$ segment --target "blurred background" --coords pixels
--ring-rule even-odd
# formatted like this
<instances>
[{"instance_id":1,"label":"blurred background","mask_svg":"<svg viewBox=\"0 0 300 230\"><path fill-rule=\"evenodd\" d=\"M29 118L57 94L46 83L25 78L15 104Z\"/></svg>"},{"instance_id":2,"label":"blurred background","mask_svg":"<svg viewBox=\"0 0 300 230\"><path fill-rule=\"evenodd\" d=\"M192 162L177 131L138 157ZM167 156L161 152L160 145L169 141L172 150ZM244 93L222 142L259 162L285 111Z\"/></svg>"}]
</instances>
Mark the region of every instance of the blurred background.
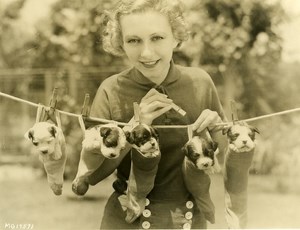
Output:
<instances>
[{"instance_id":1,"label":"blurred background","mask_svg":"<svg viewBox=\"0 0 300 230\"><path fill-rule=\"evenodd\" d=\"M235 100L240 120L300 107L300 1L296 0L267 1L251 0L184 0L187 21L190 31L190 39L174 52L174 62L187 66L198 66L204 68L211 76L217 87L220 98L228 117L230 118L230 100ZM98 87L105 78L128 67L126 59L114 57L104 52L102 48L101 33L105 24L104 11L113 7L115 0L0 0L0 91L36 103L48 105L54 87L58 87L59 100L58 108L67 112L80 113L84 96L87 92L93 98ZM111 191L112 176L91 189L85 197L76 197L72 193L70 184L76 174L82 138L82 134L76 119L62 115L63 130L66 137L68 158L65 175L66 181L62 197L54 197L48 187L43 168L36 155L32 153L31 144L24 139L23 135L35 122L36 108L0 96L0 229L6 229L7 224L33 224L35 229L97 229L100 225L100 221L106 199ZM300 177L300 112L251 122L260 132L249 183L249 228L299 228ZM215 175L211 190L217 209L217 223L209 228L226 228L223 212L223 188L221 175Z\"/></svg>"}]
</instances>

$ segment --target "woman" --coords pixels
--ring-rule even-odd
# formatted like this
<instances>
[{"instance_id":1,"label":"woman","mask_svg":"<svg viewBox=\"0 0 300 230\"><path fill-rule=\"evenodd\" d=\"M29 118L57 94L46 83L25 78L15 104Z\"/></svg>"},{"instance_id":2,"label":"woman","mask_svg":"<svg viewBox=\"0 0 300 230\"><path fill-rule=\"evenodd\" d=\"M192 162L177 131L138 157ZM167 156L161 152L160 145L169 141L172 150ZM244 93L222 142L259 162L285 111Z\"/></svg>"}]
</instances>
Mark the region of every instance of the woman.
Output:
<instances>
[{"instance_id":1,"label":"woman","mask_svg":"<svg viewBox=\"0 0 300 230\"><path fill-rule=\"evenodd\" d=\"M101 84L95 97L91 110L91 116L109 119L117 121L128 122L133 118L133 103L138 101L140 109L140 122L150 125L187 125L192 124L194 133L199 133L209 127L213 139L219 143L221 150L224 139L221 133L211 128L215 124L223 121L225 117L214 85L208 74L199 68L183 67L174 64L172 60L173 50L189 37L184 22L180 2L173 0L124 0L119 2L115 9L111 13L103 39L104 49L112 54L126 56L133 67L120 73L110 77ZM101 229L168 228L168 229L193 228L201 229L206 228L206 222L201 212L193 204L193 199L185 187L181 169L184 156L181 149L188 140L187 130L180 128L166 128L159 129L161 157L159 164L154 187L148 196L149 204L146 208L148 212L131 224L125 223L124 198L122 187L128 178L130 169L130 146L125 149L121 157L115 160L105 160L104 164L93 174L89 178L89 183L93 185L99 182L111 174L117 168L118 183L114 184L115 191L109 199L105 208L101 225ZM172 109L172 102L178 105L188 113L183 117ZM153 92L152 88L158 90Z\"/></svg>"}]
</instances>

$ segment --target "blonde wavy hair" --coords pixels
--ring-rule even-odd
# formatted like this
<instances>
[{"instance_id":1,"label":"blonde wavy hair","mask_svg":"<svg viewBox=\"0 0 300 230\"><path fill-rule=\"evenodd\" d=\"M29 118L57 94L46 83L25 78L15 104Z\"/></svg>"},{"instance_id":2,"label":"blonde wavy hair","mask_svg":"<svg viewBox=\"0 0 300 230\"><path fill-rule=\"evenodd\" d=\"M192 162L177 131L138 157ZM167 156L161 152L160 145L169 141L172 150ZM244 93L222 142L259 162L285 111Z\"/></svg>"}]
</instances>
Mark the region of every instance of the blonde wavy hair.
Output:
<instances>
[{"instance_id":1,"label":"blonde wavy hair","mask_svg":"<svg viewBox=\"0 0 300 230\"><path fill-rule=\"evenodd\" d=\"M159 12L167 16L169 20L173 34L174 38L178 41L179 45L184 41L188 39L188 33L187 29L183 15L183 7L182 3L178 0L120 0L112 11L107 12L107 21L102 38L103 38L103 47L105 51L112 54L117 56L121 56L125 55L122 44L123 44L122 33L120 23L120 17L123 15L128 15L128 14L144 12L150 10L154 10Z\"/></svg>"}]
</instances>

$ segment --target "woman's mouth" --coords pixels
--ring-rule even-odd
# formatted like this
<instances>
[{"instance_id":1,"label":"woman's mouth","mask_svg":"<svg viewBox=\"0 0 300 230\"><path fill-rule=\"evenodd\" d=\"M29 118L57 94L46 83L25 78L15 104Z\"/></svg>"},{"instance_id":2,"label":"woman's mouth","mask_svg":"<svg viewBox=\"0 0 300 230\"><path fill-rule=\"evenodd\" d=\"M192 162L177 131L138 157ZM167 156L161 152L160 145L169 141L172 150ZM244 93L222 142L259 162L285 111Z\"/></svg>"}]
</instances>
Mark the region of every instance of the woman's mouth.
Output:
<instances>
[{"instance_id":1,"label":"woman's mouth","mask_svg":"<svg viewBox=\"0 0 300 230\"><path fill-rule=\"evenodd\" d=\"M160 61L158 60L154 61L150 61L146 62L140 61L141 64L146 68L152 68L156 66L156 64Z\"/></svg>"}]
</instances>

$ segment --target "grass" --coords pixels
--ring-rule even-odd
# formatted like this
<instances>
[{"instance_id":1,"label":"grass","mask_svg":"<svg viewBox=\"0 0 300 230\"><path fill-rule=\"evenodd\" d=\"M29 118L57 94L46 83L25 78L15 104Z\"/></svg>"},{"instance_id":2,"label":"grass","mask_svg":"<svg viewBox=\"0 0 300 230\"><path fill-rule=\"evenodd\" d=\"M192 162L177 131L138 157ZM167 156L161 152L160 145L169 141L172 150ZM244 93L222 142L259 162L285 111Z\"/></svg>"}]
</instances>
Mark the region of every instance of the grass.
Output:
<instances>
[{"instance_id":1,"label":"grass","mask_svg":"<svg viewBox=\"0 0 300 230\"><path fill-rule=\"evenodd\" d=\"M105 203L112 190L111 184L113 180L113 176L93 187L91 187L86 196L82 197L75 196L71 190L71 182L67 181L64 185L64 191L62 196L54 196L49 188L45 178L40 178L32 169L23 167L11 166L0 166L0 229L7 229L4 224L32 224L36 230L88 230L99 229L101 219ZM255 176L251 176L249 182L249 199L248 203L249 211L249 228L300 228L299 214L300 208L300 196L297 194L285 194L274 192L275 188L272 177ZM224 193L221 176L217 175L212 178L211 195L216 207L216 224L208 226L215 229L226 228L224 216Z\"/></svg>"}]
</instances>

